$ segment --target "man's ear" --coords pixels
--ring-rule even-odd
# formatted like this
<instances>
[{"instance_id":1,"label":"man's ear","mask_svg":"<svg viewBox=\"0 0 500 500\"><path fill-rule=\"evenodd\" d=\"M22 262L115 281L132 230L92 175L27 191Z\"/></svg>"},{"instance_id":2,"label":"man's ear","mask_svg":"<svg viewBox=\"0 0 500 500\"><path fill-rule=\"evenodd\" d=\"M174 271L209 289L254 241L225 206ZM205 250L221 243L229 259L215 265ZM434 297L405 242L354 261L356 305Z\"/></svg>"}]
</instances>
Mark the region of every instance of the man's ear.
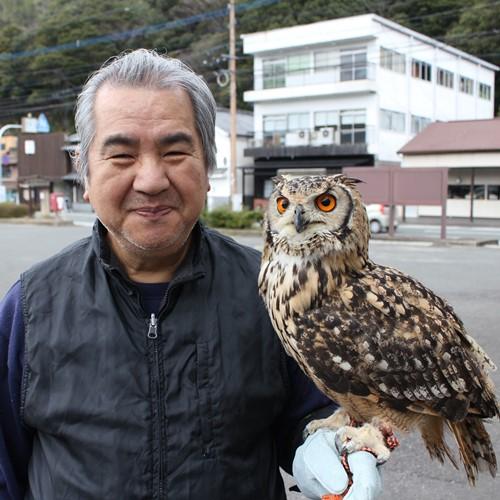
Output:
<instances>
[{"instance_id":1,"label":"man's ear","mask_svg":"<svg viewBox=\"0 0 500 500\"><path fill-rule=\"evenodd\" d=\"M207 184L207 192L209 192L211 190L211 186L209 181Z\"/></svg>"},{"instance_id":2,"label":"man's ear","mask_svg":"<svg viewBox=\"0 0 500 500\"><path fill-rule=\"evenodd\" d=\"M84 191L83 195L83 199L87 202L91 201L90 200L89 193L87 189L87 187Z\"/></svg>"}]
</instances>

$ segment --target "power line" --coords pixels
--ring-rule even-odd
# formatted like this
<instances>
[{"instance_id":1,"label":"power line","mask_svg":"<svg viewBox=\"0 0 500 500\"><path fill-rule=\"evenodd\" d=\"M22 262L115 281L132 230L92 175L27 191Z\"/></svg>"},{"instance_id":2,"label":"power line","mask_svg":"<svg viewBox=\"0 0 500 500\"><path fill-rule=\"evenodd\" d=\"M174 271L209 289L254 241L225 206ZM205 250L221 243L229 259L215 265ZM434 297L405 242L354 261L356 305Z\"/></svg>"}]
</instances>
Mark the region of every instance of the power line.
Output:
<instances>
[{"instance_id":1,"label":"power line","mask_svg":"<svg viewBox=\"0 0 500 500\"><path fill-rule=\"evenodd\" d=\"M185 25L211 18L219 17L219 15L226 15L226 9L218 9L210 13L200 14L168 23L164 23L147 27L138 28L138 30L156 29L159 31L162 29L171 29L176 27L181 23ZM500 1L488 4L484 4L419 16L414 16L407 19L411 20L422 19L433 16L478 9L492 6L500 3ZM238 11L245 11L265 5L270 5L278 2L280 0L266 0L258 2L256 1L237 5L236 7ZM491 30L491 31L462 34L453 35L454 39L473 36L475 34L478 36L496 36L499 34L498 30ZM68 78L73 78L80 75L87 75L89 71L75 72L85 67L90 67L94 68L99 65L80 65L74 67L75 73L68 74ZM397 49L398 48L409 47L413 48L412 54L416 53L421 48L414 46L414 43L403 45L395 45L387 48ZM41 95L47 94L45 102L50 103L57 98L50 95L54 93L51 89L44 92L40 92ZM34 83L31 85L27 84L23 85L23 89L28 90L38 87L42 89L45 86ZM50 73L51 70L44 69L30 71L31 75ZM10 100L15 100L19 101L24 96L28 96L32 93L24 93L26 94L4 98ZM130 36L130 33L137 33L137 29L118 33L122 39L126 36ZM259 73L249 70L241 69L241 73L252 73L256 75ZM484 55L490 56L500 55L500 53L490 52ZM9 107L16 106L16 102L9 102L5 105ZM109 34L89 40L102 39L110 36ZM62 46L55 46L41 49L55 49ZM3 56L7 56L10 54L0 54L0 61ZM22 54L27 57L26 52L14 54ZM210 77L206 77L207 80L214 80ZM440 58L439 61L444 61L444 58ZM63 92L69 89L62 89ZM442 37L442 39L447 39L447 37ZM424 45L422 49L427 49Z\"/></svg>"},{"instance_id":2,"label":"power line","mask_svg":"<svg viewBox=\"0 0 500 500\"><path fill-rule=\"evenodd\" d=\"M48 47L41 47L25 51L10 53L0 53L0 61L10 61L22 58L62 51L78 49L104 43L119 41L138 36L147 36L162 31L186 26L204 21L210 19L214 19L227 16L227 7L167 22L133 29L85 39ZM244 11L261 7L277 3L282 0L256 0L243 4L239 4L236 9L238 11Z\"/></svg>"}]
</instances>

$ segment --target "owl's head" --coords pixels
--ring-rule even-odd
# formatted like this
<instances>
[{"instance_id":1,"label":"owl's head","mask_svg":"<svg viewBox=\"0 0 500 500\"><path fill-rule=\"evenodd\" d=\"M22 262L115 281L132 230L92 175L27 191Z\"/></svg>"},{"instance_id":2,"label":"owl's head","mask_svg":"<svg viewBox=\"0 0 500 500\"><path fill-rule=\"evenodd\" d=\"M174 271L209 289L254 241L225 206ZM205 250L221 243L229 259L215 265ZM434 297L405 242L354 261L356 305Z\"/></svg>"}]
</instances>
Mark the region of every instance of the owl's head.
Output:
<instances>
[{"instance_id":1,"label":"owl's head","mask_svg":"<svg viewBox=\"0 0 500 500\"><path fill-rule=\"evenodd\" d=\"M270 198L265 221L268 240L276 248L289 254L302 255L316 254L320 256L332 253L357 253L360 257L367 255L369 228L366 212L356 185L359 181L340 174L331 176L311 176L295 177L279 176L274 179L274 189Z\"/></svg>"}]
</instances>

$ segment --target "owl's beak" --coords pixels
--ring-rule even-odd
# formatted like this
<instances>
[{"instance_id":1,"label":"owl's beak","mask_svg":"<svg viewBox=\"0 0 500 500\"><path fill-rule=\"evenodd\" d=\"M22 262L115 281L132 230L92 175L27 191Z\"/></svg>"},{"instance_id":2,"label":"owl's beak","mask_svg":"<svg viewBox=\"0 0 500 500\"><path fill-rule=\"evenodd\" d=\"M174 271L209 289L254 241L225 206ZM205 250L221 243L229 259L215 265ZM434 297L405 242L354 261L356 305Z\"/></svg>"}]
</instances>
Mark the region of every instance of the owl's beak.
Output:
<instances>
[{"instance_id":1,"label":"owl's beak","mask_svg":"<svg viewBox=\"0 0 500 500\"><path fill-rule=\"evenodd\" d=\"M295 227L297 232L300 233L304 230L307 224L305 220L304 215L305 211L302 205L298 204L296 208L294 214L294 225Z\"/></svg>"}]
</instances>

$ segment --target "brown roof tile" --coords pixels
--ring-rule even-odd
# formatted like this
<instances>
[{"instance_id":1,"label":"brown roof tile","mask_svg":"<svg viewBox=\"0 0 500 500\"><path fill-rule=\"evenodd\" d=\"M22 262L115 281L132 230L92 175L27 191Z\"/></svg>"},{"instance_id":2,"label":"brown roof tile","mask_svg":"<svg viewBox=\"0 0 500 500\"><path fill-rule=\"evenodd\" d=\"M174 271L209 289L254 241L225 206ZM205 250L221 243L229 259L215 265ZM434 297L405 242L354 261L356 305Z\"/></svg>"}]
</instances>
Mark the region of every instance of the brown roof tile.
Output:
<instances>
[{"instance_id":1,"label":"brown roof tile","mask_svg":"<svg viewBox=\"0 0 500 500\"><path fill-rule=\"evenodd\" d=\"M417 154L440 153L495 151L500 151L500 118L493 119L455 121L445 122L434 122L429 125L399 150L398 152L404 154Z\"/></svg>"}]
</instances>

